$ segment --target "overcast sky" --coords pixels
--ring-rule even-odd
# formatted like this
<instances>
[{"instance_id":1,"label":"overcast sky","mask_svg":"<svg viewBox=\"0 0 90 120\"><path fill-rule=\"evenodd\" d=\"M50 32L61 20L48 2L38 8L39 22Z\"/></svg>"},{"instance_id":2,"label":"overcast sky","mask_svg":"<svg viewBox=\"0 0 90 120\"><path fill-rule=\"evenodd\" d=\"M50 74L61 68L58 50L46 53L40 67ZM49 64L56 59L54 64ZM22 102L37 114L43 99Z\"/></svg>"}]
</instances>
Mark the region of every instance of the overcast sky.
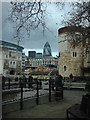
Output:
<instances>
[{"instance_id":1,"label":"overcast sky","mask_svg":"<svg viewBox=\"0 0 90 120\"><path fill-rule=\"evenodd\" d=\"M37 30L31 31L31 33L30 37L27 37L25 33L25 35L21 42L20 41L20 45L21 45L26 49L24 50L27 56L28 49L29 50L36 50L36 52L43 52L43 48L46 42L48 41L51 47L52 53L53 57L54 56L58 55L58 29L62 27L64 25L61 25L62 16L60 15L67 14L68 11L70 11L70 8L68 2L67 3L64 10L62 10L62 11L57 8L56 7L56 6L52 4L48 5L46 13L47 13L45 18L46 20L46 25L50 30L51 31L46 30L46 33L45 31L44 36L41 28L40 26ZM15 43L17 42L13 39L13 33L14 35L15 31L13 27L13 24L9 21L7 20L8 16L10 13L10 8L11 10L10 3L8 2L3 2L2 7L2 39L8 41Z\"/></svg>"}]
</instances>

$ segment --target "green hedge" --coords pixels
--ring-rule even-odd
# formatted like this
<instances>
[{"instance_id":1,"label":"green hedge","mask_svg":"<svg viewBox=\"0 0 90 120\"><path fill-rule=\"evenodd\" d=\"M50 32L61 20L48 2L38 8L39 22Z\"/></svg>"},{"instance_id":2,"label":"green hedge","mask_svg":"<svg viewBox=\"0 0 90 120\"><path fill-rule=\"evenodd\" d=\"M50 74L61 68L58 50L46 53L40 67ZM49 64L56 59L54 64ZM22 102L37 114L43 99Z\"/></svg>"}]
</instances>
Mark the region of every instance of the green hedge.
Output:
<instances>
[{"instance_id":1,"label":"green hedge","mask_svg":"<svg viewBox=\"0 0 90 120\"><path fill-rule=\"evenodd\" d=\"M34 72L30 72L29 75L48 75L49 72L48 71L44 72L38 71L32 71Z\"/></svg>"},{"instance_id":2,"label":"green hedge","mask_svg":"<svg viewBox=\"0 0 90 120\"><path fill-rule=\"evenodd\" d=\"M87 81L87 84L90 85L90 81Z\"/></svg>"}]
</instances>

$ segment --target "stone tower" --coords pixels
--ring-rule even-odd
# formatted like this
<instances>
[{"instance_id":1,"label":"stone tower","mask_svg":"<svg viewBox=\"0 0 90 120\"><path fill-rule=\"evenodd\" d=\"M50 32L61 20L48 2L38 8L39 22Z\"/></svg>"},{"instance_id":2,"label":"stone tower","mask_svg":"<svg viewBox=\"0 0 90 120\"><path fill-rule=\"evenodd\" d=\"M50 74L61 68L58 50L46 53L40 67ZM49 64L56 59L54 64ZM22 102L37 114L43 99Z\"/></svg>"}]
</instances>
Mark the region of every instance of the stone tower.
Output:
<instances>
[{"instance_id":1,"label":"stone tower","mask_svg":"<svg viewBox=\"0 0 90 120\"><path fill-rule=\"evenodd\" d=\"M85 59L84 55L85 49L83 46L81 40L82 42L82 37L81 30L77 27L73 26L69 26L69 27L60 28L58 31L58 39L59 55L59 62L58 60L59 67L59 74L60 74L64 77L69 77L69 76L72 72L73 76L82 76L86 74L87 73L83 73L83 69L81 68L84 68L86 64L85 61L88 62Z\"/></svg>"}]
</instances>

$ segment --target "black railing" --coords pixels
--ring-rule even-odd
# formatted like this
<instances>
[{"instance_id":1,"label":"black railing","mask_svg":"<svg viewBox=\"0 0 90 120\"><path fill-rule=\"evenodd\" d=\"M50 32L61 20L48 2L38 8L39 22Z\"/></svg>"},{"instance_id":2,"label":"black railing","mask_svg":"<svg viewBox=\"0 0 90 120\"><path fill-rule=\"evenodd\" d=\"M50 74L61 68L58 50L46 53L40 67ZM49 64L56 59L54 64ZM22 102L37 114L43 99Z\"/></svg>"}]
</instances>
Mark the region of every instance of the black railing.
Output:
<instances>
[{"instance_id":1,"label":"black railing","mask_svg":"<svg viewBox=\"0 0 90 120\"><path fill-rule=\"evenodd\" d=\"M48 86L48 89L46 90L43 89L42 82L44 82L40 79L36 79L38 78L33 79L32 82L28 81L28 79L25 80L27 81L22 81L24 80L20 78L20 79L17 80L19 81L13 81L10 79L9 78L6 82L5 80L5 84L3 84L3 88L4 88L2 92L3 100L2 99L3 103L3 113L5 113L6 111L5 109L8 109L10 108L6 106L16 104L18 105L16 105L11 109L10 110L10 111L14 111L14 107L16 111L18 109L20 109L21 110L25 108L27 105L28 107L27 100L29 103L29 105L32 104L33 101L32 100L33 98L35 103L33 104L36 105L43 104L44 102L44 100L46 100L45 103L48 102L50 102L56 99L53 97L55 97L54 93L55 95L55 90L52 90L55 88L51 88L55 86L54 85L51 79L50 80L48 79L43 81L46 81L50 84L46 85ZM28 96L24 96L28 93L29 95L30 96L26 95ZM31 104L28 100L32 101ZM15 107L19 106L18 107L18 108ZM7 110L8 113L9 110ZM12 103L14 104L11 104Z\"/></svg>"}]
</instances>

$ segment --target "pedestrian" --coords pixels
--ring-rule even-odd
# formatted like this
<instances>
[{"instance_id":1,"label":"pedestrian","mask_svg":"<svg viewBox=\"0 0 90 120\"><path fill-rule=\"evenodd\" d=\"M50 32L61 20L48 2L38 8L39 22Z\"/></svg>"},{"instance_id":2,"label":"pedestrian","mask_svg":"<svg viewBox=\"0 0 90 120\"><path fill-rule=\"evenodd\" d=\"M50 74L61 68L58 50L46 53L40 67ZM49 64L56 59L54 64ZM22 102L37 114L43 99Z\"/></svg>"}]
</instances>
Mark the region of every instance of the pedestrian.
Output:
<instances>
[{"instance_id":1,"label":"pedestrian","mask_svg":"<svg viewBox=\"0 0 90 120\"><path fill-rule=\"evenodd\" d=\"M2 79L2 89L5 89L5 78L3 74Z\"/></svg>"},{"instance_id":2,"label":"pedestrian","mask_svg":"<svg viewBox=\"0 0 90 120\"><path fill-rule=\"evenodd\" d=\"M54 91L54 85L55 87L54 78L53 80L50 76L50 79L52 91Z\"/></svg>"},{"instance_id":3,"label":"pedestrian","mask_svg":"<svg viewBox=\"0 0 90 120\"><path fill-rule=\"evenodd\" d=\"M32 88L33 81L33 77L30 75L28 79L28 88Z\"/></svg>"},{"instance_id":4,"label":"pedestrian","mask_svg":"<svg viewBox=\"0 0 90 120\"><path fill-rule=\"evenodd\" d=\"M18 77L15 77L15 81L18 81Z\"/></svg>"},{"instance_id":5,"label":"pedestrian","mask_svg":"<svg viewBox=\"0 0 90 120\"><path fill-rule=\"evenodd\" d=\"M21 84L22 80L20 76L19 78L19 88L21 88Z\"/></svg>"},{"instance_id":6,"label":"pedestrian","mask_svg":"<svg viewBox=\"0 0 90 120\"><path fill-rule=\"evenodd\" d=\"M63 99L63 83L64 85L63 77L61 75L57 75L55 82L56 89L56 93L55 96L56 100Z\"/></svg>"},{"instance_id":7,"label":"pedestrian","mask_svg":"<svg viewBox=\"0 0 90 120\"><path fill-rule=\"evenodd\" d=\"M63 83L64 85L63 77L61 75L57 75L56 78L55 82L56 90L64 89L63 88Z\"/></svg>"},{"instance_id":8,"label":"pedestrian","mask_svg":"<svg viewBox=\"0 0 90 120\"><path fill-rule=\"evenodd\" d=\"M70 85L71 87L71 83L73 79L73 77L72 72L69 76L70 80L69 79Z\"/></svg>"},{"instance_id":9,"label":"pedestrian","mask_svg":"<svg viewBox=\"0 0 90 120\"><path fill-rule=\"evenodd\" d=\"M39 81L40 85L40 90L42 87L42 83L41 78Z\"/></svg>"},{"instance_id":10,"label":"pedestrian","mask_svg":"<svg viewBox=\"0 0 90 120\"><path fill-rule=\"evenodd\" d=\"M24 74L23 73L22 82L23 84L26 89L26 78Z\"/></svg>"}]
</instances>

